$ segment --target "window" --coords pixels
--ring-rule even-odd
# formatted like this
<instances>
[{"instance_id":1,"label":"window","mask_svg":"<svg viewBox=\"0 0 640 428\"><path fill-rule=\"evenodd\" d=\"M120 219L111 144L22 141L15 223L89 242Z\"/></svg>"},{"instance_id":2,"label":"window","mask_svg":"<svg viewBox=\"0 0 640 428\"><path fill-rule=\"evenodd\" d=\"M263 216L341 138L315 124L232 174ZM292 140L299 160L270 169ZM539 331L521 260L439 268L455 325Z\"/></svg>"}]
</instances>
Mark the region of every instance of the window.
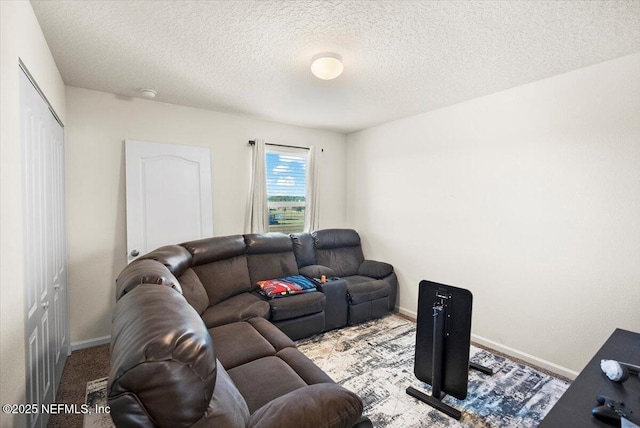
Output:
<instances>
[{"instance_id":1,"label":"window","mask_svg":"<svg viewBox=\"0 0 640 428\"><path fill-rule=\"evenodd\" d=\"M304 227L306 194L307 168L308 150L280 148L276 149L268 148L266 152L266 168L267 196L269 215L269 232L296 233L302 232Z\"/></svg>"}]
</instances>

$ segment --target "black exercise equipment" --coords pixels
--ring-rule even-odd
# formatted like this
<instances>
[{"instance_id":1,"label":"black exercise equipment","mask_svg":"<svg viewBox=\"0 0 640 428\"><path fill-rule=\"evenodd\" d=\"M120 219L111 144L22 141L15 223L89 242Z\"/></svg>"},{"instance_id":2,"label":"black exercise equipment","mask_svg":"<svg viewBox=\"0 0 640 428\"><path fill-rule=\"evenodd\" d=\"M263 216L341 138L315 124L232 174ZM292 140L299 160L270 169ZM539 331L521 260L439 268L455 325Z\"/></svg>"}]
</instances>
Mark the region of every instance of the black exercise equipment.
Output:
<instances>
[{"instance_id":1,"label":"black exercise equipment","mask_svg":"<svg viewBox=\"0 0 640 428\"><path fill-rule=\"evenodd\" d=\"M424 280L419 283L419 289L414 374L420 380L432 386L432 392L430 396L412 387L406 388L406 393L426 403L457 420L461 419L461 412L441 401L447 393L461 400L467 397L468 372L470 368L492 375L492 370L477 364L469 362L470 338L471 334L472 293L465 289Z\"/></svg>"}]
</instances>

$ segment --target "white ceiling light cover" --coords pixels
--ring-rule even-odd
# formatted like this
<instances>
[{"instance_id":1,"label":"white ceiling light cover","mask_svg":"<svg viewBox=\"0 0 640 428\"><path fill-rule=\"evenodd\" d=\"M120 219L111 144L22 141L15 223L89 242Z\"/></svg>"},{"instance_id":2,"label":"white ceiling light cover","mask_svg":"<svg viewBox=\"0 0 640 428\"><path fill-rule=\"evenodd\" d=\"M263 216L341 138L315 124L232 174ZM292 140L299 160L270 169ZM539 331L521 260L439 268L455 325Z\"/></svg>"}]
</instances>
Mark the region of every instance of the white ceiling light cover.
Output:
<instances>
[{"instance_id":1,"label":"white ceiling light cover","mask_svg":"<svg viewBox=\"0 0 640 428\"><path fill-rule=\"evenodd\" d=\"M140 94L141 92L142 96L148 99L153 99L156 97L157 93L158 92L152 89L143 88L145 89L140 89Z\"/></svg>"},{"instance_id":2,"label":"white ceiling light cover","mask_svg":"<svg viewBox=\"0 0 640 428\"><path fill-rule=\"evenodd\" d=\"M331 80L336 78L342 73L344 68L342 63L339 58L334 56L330 56L325 54L320 56L313 60L311 67L311 70L314 75L320 79L325 80Z\"/></svg>"}]
</instances>

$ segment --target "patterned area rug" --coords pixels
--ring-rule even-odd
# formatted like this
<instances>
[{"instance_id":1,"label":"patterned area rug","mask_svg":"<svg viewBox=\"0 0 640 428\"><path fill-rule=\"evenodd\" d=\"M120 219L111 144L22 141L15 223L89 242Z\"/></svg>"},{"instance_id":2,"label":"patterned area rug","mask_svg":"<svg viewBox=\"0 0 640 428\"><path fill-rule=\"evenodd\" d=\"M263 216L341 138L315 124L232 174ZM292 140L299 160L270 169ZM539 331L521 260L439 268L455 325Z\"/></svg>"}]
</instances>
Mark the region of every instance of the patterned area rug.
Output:
<instances>
[{"instance_id":1,"label":"patterned area rug","mask_svg":"<svg viewBox=\"0 0 640 428\"><path fill-rule=\"evenodd\" d=\"M85 403L89 406L89 413L85 414L83 426L85 428L112 428L114 425L109 414L105 413L96 413L95 411L96 407L101 408L105 408L107 405L107 378L101 378L87 383Z\"/></svg>"},{"instance_id":2,"label":"patterned area rug","mask_svg":"<svg viewBox=\"0 0 640 428\"><path fill-rule=\"evenodd\" d=\"M468 397L463 401L450 397L445 398L444 402L462 411L462 419L458 422L406 394L406 387L411 386L430 393L430 386L419 381L413 374L415 335L415 323L395 315L391 315L382 319L329 332L297 342L299 349L340 384L358 394L365 403L365 413L372 421L375 427L399 428L424 427L536 427L542 419L568 387L568 383L521 364L472 346L470 360L494 370L494 375L490 376L471 370L469 376ZM87 402L92 408L96 405L106 405L106 378L87 383ZM90 414L85 416L84 428L111 428L113 424L108 414Z\"/></svg>"},{"instance_id":3,"label":"patterned area rug","mask_svg":"<svg viewBox=\"0 0 640 428\"><path fill-rule=\"evenodd\" d=\"M462 411L462 418L459 422L407 395L405 391L409 385L430 394L431 388L417 379L413 373L416 324L394 314L379 320L330 332L298 342L299 349L340 384L358 394L365 403L365 413L372 421L375 427L403 428L418 427L536 427L542 419L568 387L568 383L502 357L472 346L470 356L472 361L494 370L494 376L489 376L473 370L469 373L468 396L463 401L450 397L445 397L444 402Z\"/></svg>"}]
</instances>

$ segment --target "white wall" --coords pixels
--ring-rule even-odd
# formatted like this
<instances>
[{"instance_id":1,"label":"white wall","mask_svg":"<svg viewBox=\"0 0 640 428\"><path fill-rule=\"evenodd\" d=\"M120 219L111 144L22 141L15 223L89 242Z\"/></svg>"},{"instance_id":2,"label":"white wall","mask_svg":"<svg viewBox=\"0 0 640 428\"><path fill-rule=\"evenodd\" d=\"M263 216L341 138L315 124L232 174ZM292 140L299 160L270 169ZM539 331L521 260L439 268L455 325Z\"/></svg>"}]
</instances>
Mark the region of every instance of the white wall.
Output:
<instances>
[{"instance_id":1,"label":"white wall","mask_svg":"<svg viewBox=\"0 0 640 428\"><path fill-rule=\"evenodd\" d=\"M67 174L69 269L69 280L72 344L109 335L115 292L115 278L126 265L125 181L124 166L124 140L129 139L211 147L214 234L218 236L243 233L249 186L251 151L247 141L258 138L289 145L321 145L324 149L321 182L321 227L341 227L345 224L346 137L342 134L285 125L267 121L139 99L130 99L110 94L67 86Z\"/></svg>"},{"instance_id":2,"label":"white wall","mask_svg":"<svg viewBox=\"0 0 640 428\"><path fill-rule=\"evenodd\" d=\"M0 2L0 95L0 254L0 334L1 340L0 403L24 403L25 397L24 291L23 260L22 178L20 132L19 57L23 61L63 122L65 121L65 96L64 85L29 2ZM22 416L13 417L2 413L0 417L0 426L26 426L26 419Z\"/></svg>"},{"instance_id":3,"label":"white wall","mask_svg":"<svg viewBox=\"0 0 640 428\"><path fill-rule=\"evenodd\" d=\"M419 280L426 279L468 288L474 293L473 339L570 376L581 369L616 327L640 331L640 54L635 54L474 100L368 129L348 136L348 161L347 224L363 234L366 255L395 264L400 282L400 310L415 316Z\"/></svg>"}]
</instances>

